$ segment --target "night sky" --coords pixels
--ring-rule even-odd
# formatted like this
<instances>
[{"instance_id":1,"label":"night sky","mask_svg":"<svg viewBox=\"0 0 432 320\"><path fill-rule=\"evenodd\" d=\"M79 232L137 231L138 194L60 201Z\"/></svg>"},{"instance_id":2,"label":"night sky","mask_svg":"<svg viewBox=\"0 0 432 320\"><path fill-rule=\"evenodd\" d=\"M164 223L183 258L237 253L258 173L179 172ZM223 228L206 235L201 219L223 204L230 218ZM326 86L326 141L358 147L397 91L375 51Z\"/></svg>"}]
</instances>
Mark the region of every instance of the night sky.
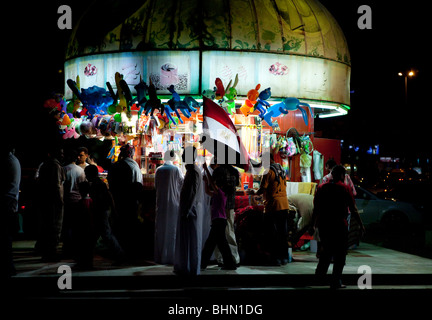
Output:
<instances>
[{"instance_id":1,"label":"night sky","mask_svg":"<svg viewBox=\"0 0 432 320\"><path fill-rule=\"evenodd\" d=\"M316 126L323 130L325 134L366 146L380 143L382 155L411 156L415 153L420 156L430 152L430 145L427 141L431 113L427 95L431 81L429 79L431 68L429 61L427 22L430 15L423 2L417 1L406 2L403 6L390 1L351 1L330 0L321 2L334 16L342 28L347 39L352 61L351 80L351 111L347 117L316 121ZM372 30L360 30L357 26L357 21L361 15L357 13L358 6L368 4L372 10ZM413 69L417 76L408 80L408 104L405 103L404 77L398 77L398 72L402 72Z\"/></svg>"},{"instance_id":2,"label":"night sky","mask_svg":"<svg viewBox=\"0 0 432 320\"><path fill-rule=\"evenodd\" d=\"M428 62L430 36L427 27L430 16L424 2L416 0L407 2L402 6L392 1L352 0L325 0L321 2L337 20L346 36L351 56L351 109L348 116L315 120L315 130L322 132L322 137L343 139L349 143L365 146L380 144L382 155L399 155L430 154L430 143L427 138L430 124L431 106L428 98L430 67ZM61 4L69 4L72 9L73 25L78 20L89 1L38 1L31 4L13 3L2 21L4 40L2 48L6 53L3 73L4 119L13 121L5 121L7 130L13 136L19 138L19 149L34 150L43 141L38 120L38 112L44 100L53 92L64 92L64 80L62 71L65 47L72 31L58 29L57 20L60 16L56 11ZM361 15L356 12L360 5L369 5L372 10L372 30L360 30L357 25L357 21ZM405 103L404 90L404 78L397 76L398 72L412 69L416 72L416 76L408 81L408 104Z\"/></svg>"}]
</instances>

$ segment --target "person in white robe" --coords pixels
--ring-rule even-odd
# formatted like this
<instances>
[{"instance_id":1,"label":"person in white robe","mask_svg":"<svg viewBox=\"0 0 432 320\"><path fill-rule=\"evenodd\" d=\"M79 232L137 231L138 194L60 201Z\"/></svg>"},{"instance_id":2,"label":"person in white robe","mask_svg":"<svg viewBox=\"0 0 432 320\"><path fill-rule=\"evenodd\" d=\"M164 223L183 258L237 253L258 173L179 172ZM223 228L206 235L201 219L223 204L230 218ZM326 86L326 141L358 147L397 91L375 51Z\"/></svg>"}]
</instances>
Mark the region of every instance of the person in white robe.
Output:
<instances>
[{"instance_id":1,"label":"person in white robe","mask_svg":"<svg viewBox=\"0 0 432 320\"><path fill-rule=\"evenodd\" d=\"M201 170L194 162L196 158L196 149L193 147L186 147L183 156L183 163L186 163L186 172L180 195L180 203L176 237L176 241L174 265L174 272L178 275L187 275L192 276L200 274L202 239L202 224L203 214L202 210L203 198L203 180Z\"/></svg>"},{"instance_id":2,"label":"person in white robe","mask_svg":"<svg viewBox=\"0 0 432 320\"><path fill-rule=\"evenodd\" d=\"M166 151L164 158L164 164L156 169L155 176L156 200L155 228L154 247L154 261L159 264L168 264L172 265L174 262L174 258L176 235L177 223L179 210L180 194L184 177L182 171L177 166L173 165L174 153Z\"/></svg>"},{"instance_id":3,"label":"person in white robe","mask_svg":"<svg viewBox=\"0 0 432 320\"><path fill-rule=\"evenodd\" d=\"M211 199L212 197L205 192L204 187L203 190L203 218L202 237L203 241L202 243L204 248L204 245L205 241L208 237L210 232L211 224ZM218 165L213 163L208 166L208 169L211 175L213 174L214 168ZM203 176L204 178L204 170L203 168L201 172Z\"/></svg>"}]
</instances>

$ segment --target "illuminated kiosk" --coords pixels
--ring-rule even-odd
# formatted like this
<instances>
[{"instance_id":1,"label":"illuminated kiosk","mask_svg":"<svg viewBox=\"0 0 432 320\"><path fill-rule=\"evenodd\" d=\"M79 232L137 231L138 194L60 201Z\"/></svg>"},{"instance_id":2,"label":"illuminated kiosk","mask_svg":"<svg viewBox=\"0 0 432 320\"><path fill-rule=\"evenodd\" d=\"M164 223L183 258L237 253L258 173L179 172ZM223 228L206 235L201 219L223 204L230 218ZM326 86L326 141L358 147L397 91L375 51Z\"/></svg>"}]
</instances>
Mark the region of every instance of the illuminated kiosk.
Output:
<instances>
[{"instance_id":1,"label":"illuminated kiosk","mask_svg":"<svg viewBox=\"0 0 432 320\"><path fill-rule=\"evenodd\" d=\"M155 80L159 88L167 87L172 83L179 94L199 95L205 89L213 89L215 78L220 77L225 85L238 74L240 79L237 88L239 96L243 96L260 82L262 89L271 87L272 98L295 97L312 105L316 114L321 112L320 107L344 115L350 104L350 58L347 44L342 31L333 17L318 1L308 0L251 1L247 0L210 1L163 0L159 1L95 1L76 24L66 52L65 79L75 79L79 74L82 89L95 85L105 88L107 80L115 87L114 75L117 71L123 74L132 91L142 75L144 81ZM71 90L65 86L66 99L72 97ZM169 94L168 90L158 90L158 94ZM89 66L95 67L93 72L89 71Z\"/></svg>"},{"instance_id":2,"label":"illuminated kiosk","mask_svg":"<svg viewBox=\"0 0 432 320\"><path fill-rule=\"evenodd\" d=\"M287 97L295 97L311 106L315 117L347 115L350 103L350 57L346 40L341 29L333 17L318 0L228 0L224 1L176 0L113 1L95 1L76 23L66 50L65 79L75 79L79 75L81 88L96 86L105 88L108 81L116 91L114 75L120 71L134 95L134 86L142 79L148 84L151 80L158 89L158 97L168 99L172 96L166 88L172 84L180 96L191 95L199 98L202 91L215 88L215 78L220 77L225 87L238 73L237 98L237 109L243 103L248 91L261 84L261 90L271 87L271 104L282 100ZM289 115L277 118L282 132L296 126L300 132L313 131L313 120L309 114L309 126L305 127L300 112L289 111ZM66 84L65 89L66 100L72 98L72 92Z\"/></svg>"}]
</instances>

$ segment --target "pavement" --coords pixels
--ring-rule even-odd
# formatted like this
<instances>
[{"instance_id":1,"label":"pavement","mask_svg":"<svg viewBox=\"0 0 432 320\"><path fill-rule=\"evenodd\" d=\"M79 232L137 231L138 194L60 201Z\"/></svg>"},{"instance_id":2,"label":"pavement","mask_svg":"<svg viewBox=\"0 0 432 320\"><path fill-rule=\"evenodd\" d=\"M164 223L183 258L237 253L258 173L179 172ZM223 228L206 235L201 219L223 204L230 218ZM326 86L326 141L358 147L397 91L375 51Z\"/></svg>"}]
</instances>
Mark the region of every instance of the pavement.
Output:
<instances>
[{"instance_id":1,"label":"pavement","mask_svg":"<svg viewBox=\"0 0 432 320\"><path fill-rule=\"evenodd\" d=\"M14 258L17 274L9 280L8 300L23 305L32 305L32 310L46 310L54 305L70 313L82 311L81 307L90 305L92 310L105 311L111 316L111 307L117 306L114 310L152 311L158 317L197 317L200 308L199 318L254 317L259 318L302 310L307 312L339 310L341 306L351 308L375 308L387 316L393 313L399 316L403 309L411 314L428 308L428 304L419 302L426 297L431 299L432 279L432 259L392 250L362 242L359 247L348 252L343 278L346 289L332 290L327 285L329 279L317 279L314 274L318 259L313 251L293 251L293 261L283 266L271 266L241 265L235 270L222 270L215 263L195 277L182 277L174 274L171 265L159 265L150 260L143 259L118 266L108 259L96 253L93 270L76 270L74 260L64 260L52 263L42 262L34 252L34 240L14 241ZM69 267L71 272L68 280L63 270Z\"/></svg>"}]
</instances>

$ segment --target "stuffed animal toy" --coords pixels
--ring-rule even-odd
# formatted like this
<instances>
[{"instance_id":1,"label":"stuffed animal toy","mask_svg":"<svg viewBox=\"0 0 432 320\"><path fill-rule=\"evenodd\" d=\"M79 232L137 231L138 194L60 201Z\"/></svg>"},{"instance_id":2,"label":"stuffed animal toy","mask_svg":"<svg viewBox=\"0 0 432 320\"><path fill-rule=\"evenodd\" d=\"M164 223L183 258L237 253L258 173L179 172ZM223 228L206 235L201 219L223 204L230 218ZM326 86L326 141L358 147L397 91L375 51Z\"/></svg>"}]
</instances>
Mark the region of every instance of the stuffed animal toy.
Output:
<instances>
[{"instance_id":1,"label":"stuffed animal toy","mask_svg":"<svg viewBox=\"0 0 432 320\"><path fill-rule=\"evenodd\" d=\"M272 122L271 118L277 117L282 114L288 114L289 111L293 111L300 110L302 114L303 119L306 125L308 125L308 118L306 110L300 107L305 107L309 108L309 112L313 118L313 113L311 109L309 104L300 102L297 98L289 97L280 102L274 105L267 109L267 111L262 118L272 127Z\"/></svg>"},{"instance_id":2,"label":"stuffed animal toy","mask_svg":"<svg viewBox=\"0 0 432 320\"><path fill-rule=\"evenodd\" d=\"M161 102L161 100L157 97L156 88L152 82L150 80L150 85L148 88L149 100L147 100L144 106L144 110L146 115L147 115L151 112L150 116L153 116L155 110L159 110L160 114L164 112L164 106Z\"/></svg>"},{"instance_id":3,"label":"stuffed animal toy","mask_svg":"<svg viewBox=\"0 0 432 320\"><path fill-rule=\"evenodd\" d=\"M71 79L68 79L67 82L68 87L72 90L73 93L73 97L67 106L67 112L75 115L77 111L81 106L86 107L85 103L82 101L81 97L79 76L76 77L76 82Z\"/></svg>"},{"instance_id":4,"label":"stuffed animal toy","mask_svg":"<svg viewBox=\"0 0 432 320\"><path fill-rule=\"evenodd\" d=\"M254 110L258 110L260 112L259 116L263 119L265 112L266 114L267 108L271 105L266 100L270 98L271 96L271 88L266 88L266 89L260 92L258 97L257 101L254 106Z\"/></svg>"},{"instance_id":5,"label":"stuffed animal toy","mask_svg":"<svg viewBox=\"0 0 432 320\"><path fill-rule=\"evenodd\" d=\"M82 89L81 95L81 99L85 101L88 117L92 117L97 114L102 115L108 113L108 107L113 103L113 99L110 93L103 88L97 86L93 86L86 89Z\"/></svg>"},{"instance_id":6,"label":"stuffed animal toy","mask_svg":"<svg viewBox=\"0 0 432 320\"><path fill-rule=\"evenodd\" d=\"M249 90L247 94L247 98L244 103L240 110L246 117L254 111L254 106L257 102L256 100L258 99L259 95L259 90L261 86L259 83L254 89Z\"/></svg>"},{"instance_id":7,"label":"stuffed animal toy","mask_svg":"<svg viewBox=\"0 0 432 320\"><path fill-rule=\"evenodd\" d=\"M171 115L172 112L175 112L180 122L183 123L183 122L178 111L179 109L185 117L190 118L191 116L191 112L196 112L197 108L199 108L199 104L196 100L191 97L185 97L182 101L178 93L174 89L173 84L167 88L172 94L172 98L168 101L168 105L169 106L165 105L165 112L169 119L173 122L177 124L174 120Z\"/></svg>"},{"instance_id":8,"label":"stuffed animal toy","mask_svg":"<svg viewBox=\"0 0 432 320\"><path fill-rule=\"evenodd\" d=\"M234 114L236 113L235 106L235 100L237 96L237 91L235 87L237 86L238 82L238 75L237 73L234 82L234 83L231 87L232 81L231 79L230 81L225 89L225 94L223 98L222 106L225 107L230 114Z\"/></svg>"},{"instance_id":9,"label":"stuffed animal toy","mask_svg":"<svg viewBox=\"0 0 432 320\"><path fill-rule=\"evenodd\" d=\"M140 117L142 113L144 110L144 106L147 101L148 88L147 84L143 81L141 77L140 78L140 82L135 86L133 87L136 89L137 95L137 100L136 104L138 105L139 109L138 116Z\"/></svg>"}]
</instances>

